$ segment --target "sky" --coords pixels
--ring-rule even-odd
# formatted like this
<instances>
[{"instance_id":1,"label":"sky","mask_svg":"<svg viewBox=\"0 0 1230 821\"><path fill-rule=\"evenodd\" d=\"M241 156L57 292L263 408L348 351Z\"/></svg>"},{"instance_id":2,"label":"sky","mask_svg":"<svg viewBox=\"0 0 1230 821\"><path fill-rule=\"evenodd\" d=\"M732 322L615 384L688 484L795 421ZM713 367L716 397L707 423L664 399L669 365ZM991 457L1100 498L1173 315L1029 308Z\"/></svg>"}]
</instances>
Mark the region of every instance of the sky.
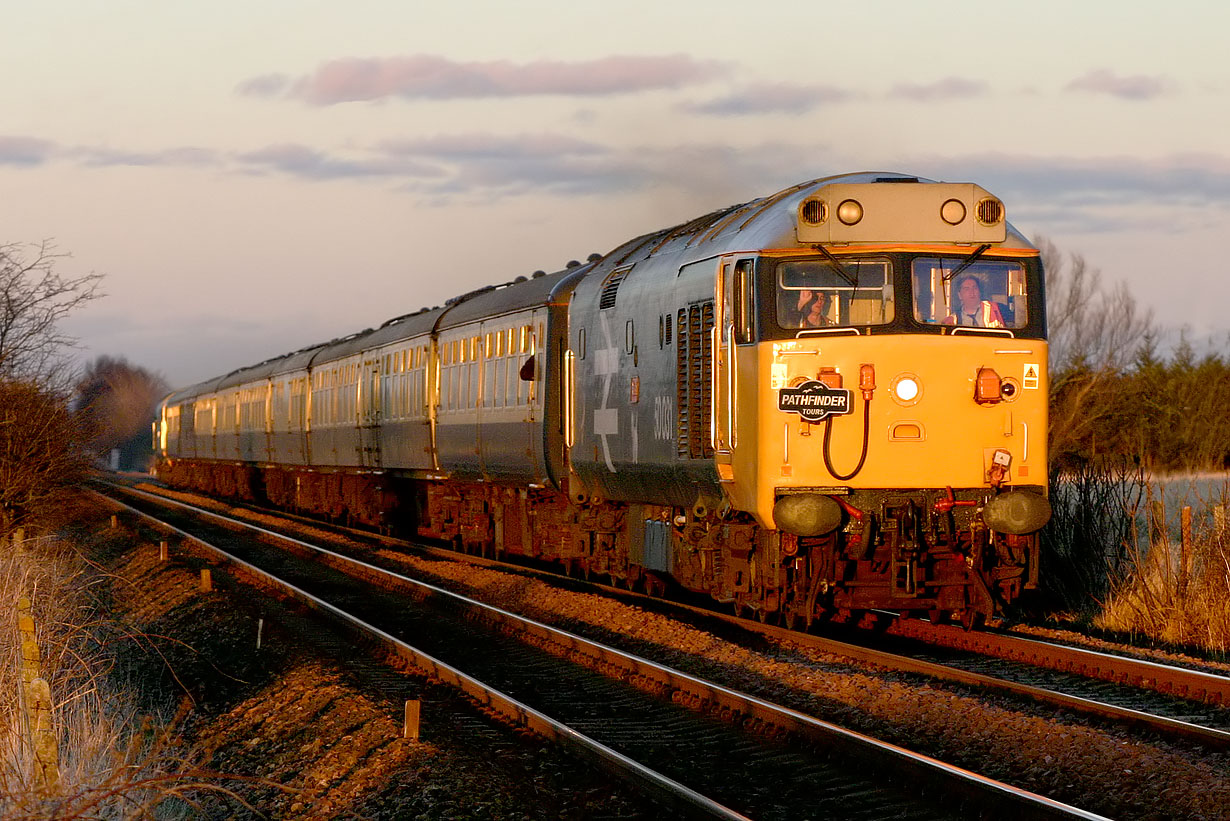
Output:
<instances>
[{"instance_id":1,"label":"sky","mask_svg":"<svg viewBox=\"0 0 1230 821\"><path fill-rule=\"evenodd\" d=\"M1125 285L1162 325L1223 346L1230 331L1230 277L1220 245L1230 227L1230 4L1216 0L1035 2L792 2L523 0L506 2L387 0L213 0L209 3L156 0L5 0L0 47L0 244L55 241L62 275L101 274L104 294L64 323L79 341L78 360L120 355L180 386L368 327L466 291L607 252L629 238L813 178L854 171L898 171L937 180L978 183L1004 200L1010 222Z\"/></svg>"}]
</instances>

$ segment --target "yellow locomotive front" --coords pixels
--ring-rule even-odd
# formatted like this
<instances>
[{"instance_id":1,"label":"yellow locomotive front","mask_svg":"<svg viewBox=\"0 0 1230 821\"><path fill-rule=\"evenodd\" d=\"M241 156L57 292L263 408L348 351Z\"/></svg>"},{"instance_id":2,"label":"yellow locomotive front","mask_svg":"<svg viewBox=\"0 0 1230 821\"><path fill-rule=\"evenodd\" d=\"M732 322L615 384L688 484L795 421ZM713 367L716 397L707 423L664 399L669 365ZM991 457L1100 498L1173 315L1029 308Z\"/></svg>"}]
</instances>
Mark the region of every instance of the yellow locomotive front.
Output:
<instances>
[{"instance_id":1,"label":"yellow locomotive front","mask_svg":"<svg viewBox=\"0 0 1230 821\"><path fill-rule=\"evenodd\" d=\"M754 264L732 265L723 278L716 337L715 460L729 504L779 533L774 574L772 603L789 622L874 608L923 613L975 624L1038 583L1038 532L1048 519L1046 439L1047 389L1043 278L1037 250L1006 223L1001 202L976 185L889 181L821 186L797 199L797 247L763 250Z\"/></svg>"}]
</instances>

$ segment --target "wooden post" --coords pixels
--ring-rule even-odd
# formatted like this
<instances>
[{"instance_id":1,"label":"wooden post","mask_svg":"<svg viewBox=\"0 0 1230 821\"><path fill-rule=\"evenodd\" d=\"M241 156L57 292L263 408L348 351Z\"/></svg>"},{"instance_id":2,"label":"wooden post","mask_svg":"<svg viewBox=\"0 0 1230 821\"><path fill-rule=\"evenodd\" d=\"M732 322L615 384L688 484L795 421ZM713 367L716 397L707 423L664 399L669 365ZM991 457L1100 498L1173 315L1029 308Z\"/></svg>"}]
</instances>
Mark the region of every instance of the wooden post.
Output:
<instances>
[{"instance_id":1,"label":"wooden post","mask_svg":"<svg viewBox=\"0 0 1230 821\"><path fill-rule=\"evenodd\" d=\"M1150 550L1150 562L1161 561L1165 587L1169 591L1171 578L1170 567L1170 558L1168 540L1166 532L1165 511L1164 501L1157 499L1149 502L1149 516L1148 523Z\"/></svg>"},{"instance_id":2,"label":"wooden post","mask_svg":"<svg viewBox=\"0 0 1230 821\"><path fill-rule=\"evenodd\" d=\"M403 733L403 737L415 741L419 740L420 736L420 724L421 702L418 700L407 700L405 703L405 716Z\"/></svg>"},{"instance_id":3,"label":"wooden post","mask_svg":"<svg viewBox=\"0 0 1230 821\"><path fill-rule=\"evenodd\" d=\"M119 522L117 514L113 514L110 518L110 529L117 529Z\"/></svg>"},{"instance_id":4,"label":"wooden post","mask_svg":"<svg viewBox=\"0 0 1230 821\"><path fill-rule=\"evenodd\" d=\"M211 570L208 568L202 568L200 572L200 592L206 593L212 591L212 581Z\"/></svg>"},{"instance_id":5,"label":"wooden post","mask_svg":"<svg viewBox=\"0 0 1230 821\"><path fill-rule=\"evenodd\" d=\"M165 562L169 560L169 553L168 542L165 540L161 540L159 544L159 560Z\"/></svg>"},{"instance_id":6,"label":"wooden post","mask_svg":"<svg viewBox=\"0 0 1230 821\"><path fill-rule=\"evenodd\" d=\"M1184 506L1181 510L1181 546L1179 575L1178 594L1181 598L1186 595L1191 566L1192 530L1192 510L1190 506Z\"/></svg>"},{"instance_id":7,"label":"wooden post","mask_svg":"<svg viewBox=\"0 0 1230 821\"><path fill-rule=\"evenodd\" d=\"M1213 512L1215 533L1218 538L1223 537L1226 533L1226 506L1222 504L1213 507Z\"/></svg>"},{"instance_id":8,"label":"wooden post","mask_svg":"<svg viewBox=\"0 0 1230 821\"><path fill-rule=\"evenodd\" d=\"M256 641L256 649L261 649L262 643L262 639L264 619L260 618L258 621L258 627Z\"/></svg>"}]
</instances>

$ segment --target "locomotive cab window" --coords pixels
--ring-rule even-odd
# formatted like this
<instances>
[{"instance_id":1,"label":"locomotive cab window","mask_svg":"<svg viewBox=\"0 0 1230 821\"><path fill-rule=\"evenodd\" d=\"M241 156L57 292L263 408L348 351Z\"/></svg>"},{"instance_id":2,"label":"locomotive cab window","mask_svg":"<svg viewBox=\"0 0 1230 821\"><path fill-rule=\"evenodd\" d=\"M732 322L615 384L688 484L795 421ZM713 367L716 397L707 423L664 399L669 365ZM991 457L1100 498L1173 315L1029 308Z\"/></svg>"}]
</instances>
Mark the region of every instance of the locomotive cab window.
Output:
<instances>
[{"instance_id":1,"label":"locomotive cab window","mask_svg":"<svg viewBox=\"0 0 1230 821\"><path fill-rule=\"evenodd\" d=\"M753 259L738 260L734 270L733 293L733 323L736 342L742 344L753 342L755 337L755 311L754 290L755 284Z\"/></svg>"},{"instance_id":2,"label":"locomotive cab window","mask_svg":"<svg viewBox=\"0 0 1230 821\"><path fill-rule=\"evenodd\" d=\"M912 278L915 320L926 324L1015 329L1024 327L1028 322L1028 298L1025 272L1021 263L1007 260L980 260L961 270L962 258L916 258L912 265Z\"/></svg>"},{"instance_id":3,"label":"locomotive cab window","mask_svg":"<svg viewBox=\"0 0 1230 821\"><path fill-rule=\"evenodd\" d=\"M804 331L817 328L880 325L893 321L894 316L893 290L889 261L882 259L838 259L839 265L825 258L783 261L777 265L776 275L777 289L776 310L778 323L783 329Z\"/></svg>"}]
</instances>

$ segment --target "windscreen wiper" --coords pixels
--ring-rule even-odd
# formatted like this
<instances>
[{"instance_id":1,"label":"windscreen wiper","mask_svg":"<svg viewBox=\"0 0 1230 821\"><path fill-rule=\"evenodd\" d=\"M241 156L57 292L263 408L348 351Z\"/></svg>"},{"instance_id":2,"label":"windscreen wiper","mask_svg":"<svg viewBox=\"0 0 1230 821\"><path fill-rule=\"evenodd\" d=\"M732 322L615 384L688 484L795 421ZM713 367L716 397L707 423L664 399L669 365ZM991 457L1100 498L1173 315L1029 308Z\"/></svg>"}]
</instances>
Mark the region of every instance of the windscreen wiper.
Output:
<instances>
[{"instance_id":1,"label":"windscreen wiper","mask_svg":"<svg viewBox=\"0 0 1230 821\"><path fill-rule=\"evenodd\" d=\"M950 281L973 264L978 259L992 246L988 243L980 246L968 257L964 260L953 270L943 275L943 281L946 283Z\"/></svg>"},{"instance_id":2,"label":"windscreen wiper","mask_svg":"<svg viewBox=\"0 0 1230 821\"><path fill-rule=\"evenodd\" d=\"M858 276L851 277L849 273L842 263L823 245L818 244L813 247L824 255L839 275L849 283L852 288L856 291L858 290Z\"/></svg>"}]
</instances>

